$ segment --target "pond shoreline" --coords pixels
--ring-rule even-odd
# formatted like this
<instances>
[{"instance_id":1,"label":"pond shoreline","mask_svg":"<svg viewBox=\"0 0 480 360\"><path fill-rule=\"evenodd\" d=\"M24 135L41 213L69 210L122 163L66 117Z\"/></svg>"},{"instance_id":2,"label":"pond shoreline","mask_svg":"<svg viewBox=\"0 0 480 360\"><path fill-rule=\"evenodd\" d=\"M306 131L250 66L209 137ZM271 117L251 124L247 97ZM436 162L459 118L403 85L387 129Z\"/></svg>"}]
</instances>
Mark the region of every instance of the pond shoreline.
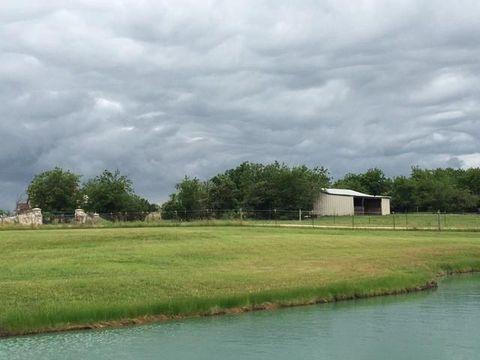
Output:
<instances>
[{"instance_id":1,"label":"pond shoreline","mask_svg":"<svg viewBox=\"0 0 480 360\"><path fill-rule=\"evenodd\" d=\"M399 289L376 292L375 291L371 294L338 294L330 298L320 298L302 302L270 302L256 305L225 308L214 308L207 312L195 314L181 315L147 315L128 319L98 322L49 328L43 328L32 331L15 333L0 332L0 338L27 336L54 333L86 330L113 329L131 326L141 325L193 318L207 317L224 315L239 314L256 311L263 311L311 305L333 303L343 301L347 301L388 296L400 295L437 289L439 280L444 277L472 273L480 273L480 270L472 269L441 272L434 279L426 282L422 285Z\"/></svg>"}]
</instances>

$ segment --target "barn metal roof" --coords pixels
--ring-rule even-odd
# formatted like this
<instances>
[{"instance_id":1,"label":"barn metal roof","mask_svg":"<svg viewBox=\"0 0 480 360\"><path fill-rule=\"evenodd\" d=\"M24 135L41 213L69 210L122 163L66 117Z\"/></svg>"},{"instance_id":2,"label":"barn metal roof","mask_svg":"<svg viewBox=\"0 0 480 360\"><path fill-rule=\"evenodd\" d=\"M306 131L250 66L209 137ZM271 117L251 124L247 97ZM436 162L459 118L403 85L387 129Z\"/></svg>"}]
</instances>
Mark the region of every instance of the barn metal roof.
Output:
<instances>
[{"instance_id":1,"label":"barn metal roof","mask_svg":"<svg viewBox=\"0 0 480 360\"><path fill-rule=\"evenodd\" d=\"M342 196L360 197L369 198L389 198L391 197L378 195L377 196L363 193L348 189L342 189L326 188L322 190L323 192L328 194Z\"/></svg>"}]
</instances>

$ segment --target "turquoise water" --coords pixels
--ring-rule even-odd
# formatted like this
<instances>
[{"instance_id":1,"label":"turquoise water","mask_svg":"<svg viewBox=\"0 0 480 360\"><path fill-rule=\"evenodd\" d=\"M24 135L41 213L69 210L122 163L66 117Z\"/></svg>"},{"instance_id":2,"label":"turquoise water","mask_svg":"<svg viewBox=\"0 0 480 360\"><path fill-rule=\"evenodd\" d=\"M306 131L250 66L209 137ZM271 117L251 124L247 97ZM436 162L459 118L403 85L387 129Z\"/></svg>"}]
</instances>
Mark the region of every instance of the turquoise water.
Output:
<instances>
[{"instance_id":1,"label":"turquoise water","mask_svg":"<svg viewBox=\"0 0 480 360\"><path fill-rule=\"evenodd\" d=\"M469 275L449 278L443 281L438 290L414 294L294 308L237 315L194 319L119 329L62 333L0 339L0 359L184 359L381 359L449 359L480 359L480 275Z\"/></svg>"}]
</instances>

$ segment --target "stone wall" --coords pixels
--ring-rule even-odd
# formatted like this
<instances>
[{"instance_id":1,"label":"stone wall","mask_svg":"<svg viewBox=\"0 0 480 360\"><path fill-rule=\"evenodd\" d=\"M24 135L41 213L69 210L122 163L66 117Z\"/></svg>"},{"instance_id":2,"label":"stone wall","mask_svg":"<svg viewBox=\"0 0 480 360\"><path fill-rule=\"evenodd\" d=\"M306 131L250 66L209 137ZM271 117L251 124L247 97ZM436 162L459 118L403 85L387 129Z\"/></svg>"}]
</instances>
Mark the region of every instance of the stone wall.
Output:
<instances>
[{"instance_id":1,"label":"stone wall","mask_svg":"<svg viewBox=\"0 0 480 360\"><path fill-rule=\"evenodd\" d=\"M76 208L74 217L75 219L75 224L87 224L85 223L92 224L96 224L100 221L100 217L98 213L90 214L86 213L83 209L77 209Z\"/></svg>"},{"instance_id":2,"label":"stone wall","mask_svg":"<svg viewBox=\"0 0 480 360\"><path fill-rule=\"evenodd\" d=\"M13 224L18 224L24 226L39 226L43 224L43 218L42 214L41 209L35 208L23 213L15 216L5 217L0 217L0 224L6 224L4 225Z\"/></svg>"}]
</instances>

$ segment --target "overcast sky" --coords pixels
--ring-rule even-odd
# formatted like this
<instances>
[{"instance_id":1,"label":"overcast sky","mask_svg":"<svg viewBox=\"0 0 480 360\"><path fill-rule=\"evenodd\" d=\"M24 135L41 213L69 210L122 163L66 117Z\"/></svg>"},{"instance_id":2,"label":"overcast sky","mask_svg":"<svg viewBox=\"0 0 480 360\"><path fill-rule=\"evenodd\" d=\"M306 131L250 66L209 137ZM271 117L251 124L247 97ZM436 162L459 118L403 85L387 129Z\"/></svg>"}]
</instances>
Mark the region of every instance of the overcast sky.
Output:
<instances>
[{"instance_id":1,"label":"overcast sky","mask_svg":"<svg viewBox=\"0 0 480 360\"><path fill-rule=\"evenodd\" d=\"M138 193L153 201L163 201L174 189L174 184L186 174L205 179L243 161L268 162L276 160L292 165L326 166L334 177L379 166L389 175L408 174L412 165L427 167L452 166L457 167L480 166L480 1L358 1L261 1L57 0L0 0L0 208L12 209L35 173L57 166L82 174L84 180L106 169L118 169L133 179Z\"/></svg>"}]
</instances>

